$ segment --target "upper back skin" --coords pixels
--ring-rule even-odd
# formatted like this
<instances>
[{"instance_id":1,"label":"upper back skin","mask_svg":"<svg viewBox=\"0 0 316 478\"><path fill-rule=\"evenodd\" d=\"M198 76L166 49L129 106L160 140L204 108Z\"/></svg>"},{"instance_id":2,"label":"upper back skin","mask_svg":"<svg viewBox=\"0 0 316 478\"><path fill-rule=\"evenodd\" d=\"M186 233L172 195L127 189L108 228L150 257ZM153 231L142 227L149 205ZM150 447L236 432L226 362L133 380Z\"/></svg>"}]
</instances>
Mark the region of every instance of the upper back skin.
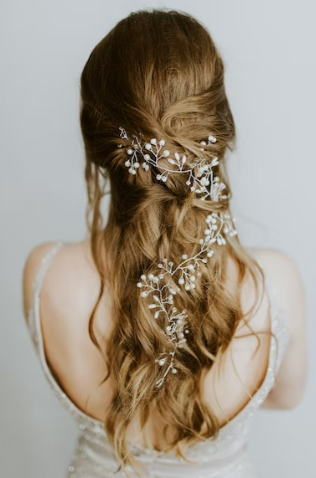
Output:
<instances>
[{"instance_id":1,"label":"upper back skin","mask_svg":"<svg viewBox=\"0 0 316 478\"><path fill-rule=\"evenodd\" d=\"M104 360L90 338L88 330L89 319L99 294L100 280L90 252L90 244L88 240L83 242L65 244L58 252L46 273L41 291L40 314L46 358L57 380L65 392L80 409L89 415L101 421L105 420L105 413L113 395L113 387L110 380L103 382L107 372ZM264 379L268 365L270 342L270 317L268 296L265 292L255 315L249 320L253 332L259 333L260 343L255 335L249 335L249 329L240 324L228 350L220 361L220 369L217 363L206 373L202 388L205 398L218 418L221 426L236 415L247 403L252 395L259 387ZM301 319L303 312L303 293L297 270L288 256L276 250L253 249L248 251L261 263L270 283L274 286L278 302L286 314L292 338L302 330ZM35 248L28 257L24 271L24 312L27 317L32 297L32 284L43 257L52 247L54 243L46 243ZM138 420L135 416L126 436L143 445L149 441L158 449L164 449L165 445L161 435L162 421L153 415L146 426L146 438L140 431ZM106 344L111 332L112 324L110 313L110 299L106 289L95 315L95 334L106 355ZM247 311L253 304L256 289L248 278L244 283L241 296L243 309ZM236 277L236 266L231 259L228 263L232 288ZM292 360L285 356L284 362ZM236 337L245 334L244 338Z\"/></svg>"}]
</instances>

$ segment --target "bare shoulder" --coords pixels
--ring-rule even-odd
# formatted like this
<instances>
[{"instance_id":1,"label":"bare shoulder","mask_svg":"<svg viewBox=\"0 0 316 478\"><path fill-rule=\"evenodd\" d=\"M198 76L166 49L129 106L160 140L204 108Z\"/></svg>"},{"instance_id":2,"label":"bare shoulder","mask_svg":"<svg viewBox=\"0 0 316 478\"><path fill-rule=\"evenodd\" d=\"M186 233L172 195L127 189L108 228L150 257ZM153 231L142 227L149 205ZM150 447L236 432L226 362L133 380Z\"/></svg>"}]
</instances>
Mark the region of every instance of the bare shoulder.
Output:
<instances>
[{"instance_id":1,"label":"bare shoulder","mask_svg":"<svg viewBox=\"0 0 316 478\"><path fill-rule=\"evenodd\" d=\"M275 292L278 303L285 313L292 330L300 326L304 320L305 312L305 294L302 277L298 266L296 262L291 256L284 252L276 249L254 249L247 249L251 256L262 265L266 279L273 288Z\"/></svg>"},{"instance_id":2,"label":"bare shoulder","mask_svg":"<svg viewBox=\"0 0 316 478\"><path fill-rule=\"evenodd\" d=\"M288 272L292 272L291 276L292 275L299 275L299 271L294 259L290 255L283 251L277 249L269 248L248 248L247 250L255 259L260 261L262 264L275 273L284 273L286 276Z\"/></svg>"},{"instance_id":3,"label":"bare shoulder","mask_svg":"<svg viewBox=\"0 0 316 478\"><path fill-rule=\"evenodd\" d=\"M80 308L85 304L86 308L90 306L90 301L94 299L96 294L92 294L91 300L91 290L95 290L95 286L99 283L98 274L93 262L90 251L89 240L76 243L65 243L54 257L45 275L41 290L41 296L53 306L55 310L61 311L67 308L71 307L74 313L73 307ZM33 284L43 259L53 248L56 242L48 242L36 246L29 254L26 260L23 273L23 296L24 312L26 319L28 314L33 292ZM89 305L87 305L87 298L89 298Z\"/></svg>"},{"instance_id":4,"label":"bare shoulder","mask_svg":"<svg viewBox=\"0 0 316 478\"><path fill-rule=\"evenodd\" d=\"M273 286L281 292L283 290L287 292L291 290L297 292L302 292L303 286L300 271L297 264L293 258L285 252L275 249L254 249L249 248L248 251L255 259L261 263L266 274L268 280L271 281Z\"/></svg>"}]
</instances>

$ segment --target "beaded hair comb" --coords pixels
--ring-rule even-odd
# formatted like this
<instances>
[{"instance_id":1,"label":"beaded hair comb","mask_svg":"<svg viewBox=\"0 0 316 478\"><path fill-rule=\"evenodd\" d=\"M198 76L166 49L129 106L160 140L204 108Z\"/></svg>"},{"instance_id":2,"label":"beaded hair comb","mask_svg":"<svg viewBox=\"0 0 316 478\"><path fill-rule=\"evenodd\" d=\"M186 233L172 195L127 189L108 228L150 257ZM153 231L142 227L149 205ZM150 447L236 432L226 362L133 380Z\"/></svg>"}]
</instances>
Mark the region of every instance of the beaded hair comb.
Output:
<instances>
[{"instance_id":1,"label":"beaded hair comb","mask_svg":"<svg viewBox=\"0 0 316 478\"><path fill-rule=\"evenodd\" d=\"M200 250L192 258L182 254L182 262L177 266L166 258L159 264L157 274L142 274L136 286L142 289L141 297L145 298L151 294L153 301L147 306L153 311L155 320L163 317L167 318L168 324L163 332L170 342L170 351L163 350L155 361L164 369L162 377L155 383L160 388L170 370L173 374L177 374L174 357L178 347L182 347L186 340L185 336L189 331L186 321L188 316L186 309L179 311L174 305L174 297L182 286L188 291L195 288L195 279L201 275L199 269L201 263L207 263L208 258L212 257L214 251L212 247L215 243L220 246L227 244L225 236L234 237L237 233L234 227L234 221L228 212L212 213L206 216L206 226L204 238L200 239ZM174 174L186 174L188 178L186 182L191 191L199 195L201 200L209 198L213 201L217 201L228 198L221 192L227 187L218 176L214 176L213 168L219 164L216 156L211 161L200 158L196 158L193 162L188 162L186 156L175 152L172 158L169 151L164 149L165 141L154 138L144 144L135 134L126 150L127 158L125 165L130 173L135 176L142 160L141 167L148 172L151 165L161 170L155 175L158 181L167 182L169 175ZM201 146L217 142L216 138L209 134L208 143L200 141ZM168 276L179 284L176 288L164 280ZM120 138L129 140L125 129L120 127ZM166 159L173 169L158 163L162 158ZM119 147L124 147L120 143Z\"/></svg>"}]
</instances>

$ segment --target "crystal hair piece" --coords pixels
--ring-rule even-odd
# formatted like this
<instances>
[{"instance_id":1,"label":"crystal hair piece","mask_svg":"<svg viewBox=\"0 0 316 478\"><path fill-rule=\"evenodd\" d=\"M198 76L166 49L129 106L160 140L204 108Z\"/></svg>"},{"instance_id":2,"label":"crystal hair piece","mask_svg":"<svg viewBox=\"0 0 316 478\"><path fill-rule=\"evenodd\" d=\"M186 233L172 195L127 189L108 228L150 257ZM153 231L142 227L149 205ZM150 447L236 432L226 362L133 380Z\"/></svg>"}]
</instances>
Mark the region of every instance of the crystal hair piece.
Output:
<instances>
[{"instance_id":1,"label":"crystal hair piece","mask_svg":"<svg viewBox=\"0 0 316 478\"><path fill-rule=\"evenodd\" d=\"M187 177L186 185L190 186L190 190L200 195L200 199L204 200L209 197L214 201L217 201L219 196L224 188L226 187L224 183L220 182L219 177L214 177L213 172L213 168L218 165L218 158L214 157L211 162L197 157L195 161L188 163L185 155L180 156L176 151L174 157L170 157L170 153L168 149L163 149L165 142L164 138L158 141L154 138L143 144L137 136L133 136L131 143L127 150L128 159L125 161L125 165L131 174L136 175L137 170L140 166L140 160L142 160L142 167L145 171L149 171L151 165L161 170L156 175L156 179L166 183L170 174L185 174ZM208 144L215 143L217 138L209 134L208 139L208 143L204 141L199 142L202 146ZM125 129L120 127L120 137L123 139L129 139ZM162 159L167 159L167 162L174 167L171 169L158 162ZM195 168L197 168L196 176L194 173ZM227 196L222 196L223 200ZM122 147L122 145L117 146Z\"/></svg>"},{"instance_id":2,"label":"crystal hair piece","mask_svg":"<svg viewBox=\"0 0 316 478\"><path fill-rule=\"evenodd\" d=\"M160 367L164 367L163 376L156 381L156 386L160 388L169 372L176 374L177 370L175 362L176 349L183 347L186 341L186 335L190 333L186 319L188 318L186 309L179 311L174 305L174 297L183 287L187 292L195 288L196 277L201 276L200 267L201 263L205 264L214 254L213 245L221 246L226 244L226 236L232 237L237 234L234 225L234 221L228 212L213 213L206 216L206 228L204 232L204 237L200 239L200 250L193 256L182 255L182 262L177 266L166 258L159 264L157 274L142 274L136 286L142 289L140 296L144 298L151 296L153 301L148 306L153 312L155 320L164 319L164 323L168 323L165 329L160 331L167 337L170 344L170 350L160 352L156 361ZM181 159L179 153L175 153L172 159L168 150L162 150L166 142L162 139L158 141L154 138L142 145L140 140L137 136L133 136L133 140L127 148L128 158L124 164L134 176L140 166L140 160L145 171L149 171L151 165L163 171L156 175L156 180L166 182L170 174L187 174L188 178L187 183L191 190L200 195L200 199L204 200L209 197L213 202L228 198L221 192L227 187L220 180L218 176L214 177L213 168L218 165L218 158L214 157L211 162L197 157L192 163L187 164L185 154ZM176 168L170 169L158 164L161 158L168 158L168 163ZM124 128L120 127L120 138L129 140ZM209 135L208 144L216 142L216 137ZM168 281L168 276L179 285L175 287ZM200 141L202 146L208 143ZM196 167L197 173L193 174ZM120 143L119 147L124 147Z\"/></svg>"}]
</instances>

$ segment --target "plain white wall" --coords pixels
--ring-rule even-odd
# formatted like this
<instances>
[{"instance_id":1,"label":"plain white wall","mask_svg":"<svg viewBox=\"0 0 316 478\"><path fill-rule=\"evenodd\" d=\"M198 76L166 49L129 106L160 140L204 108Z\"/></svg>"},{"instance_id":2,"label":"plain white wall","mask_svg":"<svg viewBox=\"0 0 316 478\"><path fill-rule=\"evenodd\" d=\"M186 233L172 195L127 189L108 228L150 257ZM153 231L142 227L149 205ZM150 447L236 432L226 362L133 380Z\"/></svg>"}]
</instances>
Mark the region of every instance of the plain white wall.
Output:
<instances>
[{"instance_id":1,"label":"plain white wall","mask_svg":"<svg viewBox=\"0 0 316 478\"><path fill-rule=\"evenodd\" d=\"M77 0L46 2L38 0L0 0L1 68L0 72L1 158L0 190L1 204L1 244L0 423L0 475L7 478L54 478L64 475L77 433L76 426L54 397L42 374L22 317L21 290L22 267L28 251L39 242L50 240L78 241L85 235L84 212L86 199L83 178L83 155L78 119L79 75L90 51L119 19L140 8L164 6L191 12L209 28L225 61L227 90L237 125L238 146L230 161L235 213L239 232L246 245L279 248L289 253L301 268L307 295L310 374L306 398L294 411L260 412L251 437L251 447L260 478L311 476L314 469L316 389L315 385L316 337L315 315L316 301L315 232L315 156L316 64L315 57L316 31L314 22L316 9L314 1L264 0L171 1L167 3L133 1Z\"/></svg>"}]
</instances>

